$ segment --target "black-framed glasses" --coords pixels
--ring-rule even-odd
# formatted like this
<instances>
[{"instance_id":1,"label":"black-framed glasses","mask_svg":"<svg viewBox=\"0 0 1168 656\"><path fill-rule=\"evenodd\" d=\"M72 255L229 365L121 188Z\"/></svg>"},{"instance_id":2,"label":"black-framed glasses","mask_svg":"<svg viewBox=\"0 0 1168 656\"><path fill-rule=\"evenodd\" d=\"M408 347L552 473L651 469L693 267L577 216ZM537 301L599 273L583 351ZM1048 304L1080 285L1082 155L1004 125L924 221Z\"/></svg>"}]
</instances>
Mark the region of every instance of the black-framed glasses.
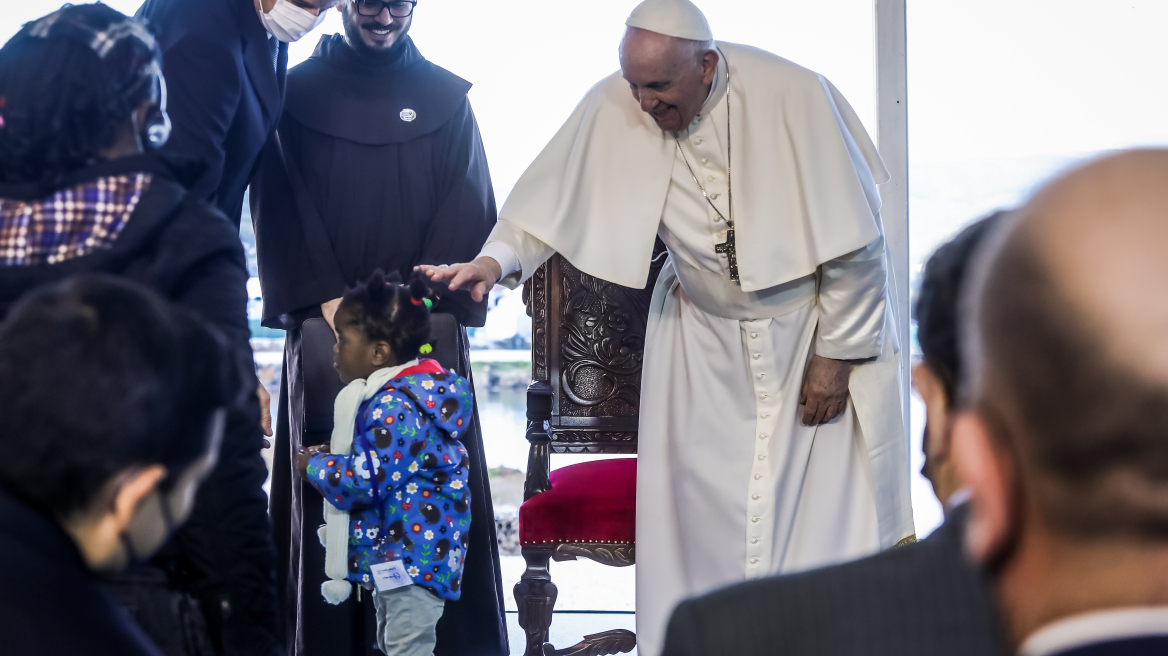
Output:
<instances>
[{"instance_id":1,"label":"black-framed glasses","mask_svg":"<svg viewBox=\"0 0 1168 656\"><path fill-rule=\"evenodd\" d=\"M403 18L411 16L417 3L417 0L354 0L357 7L358 14L363 16L370 17L380 15L383 9L387 9L392 17Z\"/></svg>"}]
</instances>

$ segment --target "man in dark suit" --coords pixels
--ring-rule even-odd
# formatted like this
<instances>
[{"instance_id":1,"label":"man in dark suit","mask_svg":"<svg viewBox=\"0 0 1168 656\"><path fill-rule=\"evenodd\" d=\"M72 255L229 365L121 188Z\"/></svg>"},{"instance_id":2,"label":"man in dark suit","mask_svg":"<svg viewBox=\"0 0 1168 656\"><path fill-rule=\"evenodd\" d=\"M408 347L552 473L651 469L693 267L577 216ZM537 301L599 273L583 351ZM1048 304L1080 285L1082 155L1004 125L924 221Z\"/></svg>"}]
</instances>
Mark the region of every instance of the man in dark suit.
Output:
<instances>
[{"instance_id":1,"label":"man in dark suit","mask_svg":"<svg viewBox=\"0 0 1168 656\"><path fill-rule=\"evenodd\" d=\"M262 149L281 116L287 64L287 41L299 39L322 20L325 12L339 0L146 0L136 14L156 35L163 52L163 67L169 94L168 110L174 128L163 152L203 162L208 167L191 190L195 198L213 203L238 225L240 221L244 194Z\"/></svg>"},{"instance_id":2,"label":"man in dark suit","mask_svg":"<svg viewBox=\"0 0 1168 656\"><path fill-rule=\"evenodd\" d=\"M1003 651L988 585L983 576L962 557L963 523L968 511L960 502L952 506L949 499L960 486L949 451L951 419L962 369L957 346L958 299L972 254L1004 214L1000 213L974 223L941 248L927 261L914 313L923 357L914 370L914 383L927 408L925 473L942 503L948 507L946 523L923 542L894 550L861 561L794 576L767 579L736 586L679 605L671 623L665 653L670 656L709 654L805 654L809 656L867 654L974 656L998 654Z\"/></svg>"},{"instance_id":3,"label":"man in dark suit","mask_svg":"<svg viewBox=\"0 0 1168 656\"><path fill-rule=\"evenodd\" d=\"M972 495L965 548L993 579L997 603L1009 644L1024 656L1125 656L1168 654L1168 261L1162 250L1168 239L1168 149L1115 154L1077 169L1046 186L989 242L984 261L978 262L969 297L968 408L955 419L951 447L958 474Z\"/></svg>"}]
</instances>

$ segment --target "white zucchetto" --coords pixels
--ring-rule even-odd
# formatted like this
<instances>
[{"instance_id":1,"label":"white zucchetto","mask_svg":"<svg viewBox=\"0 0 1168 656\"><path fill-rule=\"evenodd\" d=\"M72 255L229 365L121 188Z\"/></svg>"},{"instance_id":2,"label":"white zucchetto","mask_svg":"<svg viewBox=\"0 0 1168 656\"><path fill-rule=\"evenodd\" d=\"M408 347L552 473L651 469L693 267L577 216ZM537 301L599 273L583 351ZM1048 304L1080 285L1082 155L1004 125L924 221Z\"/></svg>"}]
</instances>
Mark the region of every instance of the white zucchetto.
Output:
<instances>
[{"instance_id":1,"label":"white zucchetto","mask_svg":"<svg viewBox=\"0 0 1168 656\"><path fill-rule=\"evenodd\" d=\"M645 0L634 9L626 22L627 26L641 29L677 38L701 41L713 40L713 35L705 16L698 7L688 0Z\"/></svg>"}]
</instances>

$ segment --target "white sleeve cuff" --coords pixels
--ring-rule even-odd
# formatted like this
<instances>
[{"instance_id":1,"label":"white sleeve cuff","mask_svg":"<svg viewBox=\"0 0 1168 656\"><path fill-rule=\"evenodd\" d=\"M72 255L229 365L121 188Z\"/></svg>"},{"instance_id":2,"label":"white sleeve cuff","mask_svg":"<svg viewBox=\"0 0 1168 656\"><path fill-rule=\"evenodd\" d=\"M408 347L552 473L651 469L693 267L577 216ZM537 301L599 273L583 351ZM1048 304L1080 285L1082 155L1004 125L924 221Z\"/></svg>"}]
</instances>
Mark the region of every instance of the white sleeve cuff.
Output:
<instances>
[{"instance_id":1,"label":"white sleeve cuff","mask_svg":"<svg viewBox=\"0 0 1168 656\"><path fill-rule=\"evenodd\" d=\"M489 257L495 260L499 265L502 271L501 278L505 278L520 271L520 265L518 257L512 248L502 241L490 241L484 245L477 257Z\"/></svg>"}]
</instances>

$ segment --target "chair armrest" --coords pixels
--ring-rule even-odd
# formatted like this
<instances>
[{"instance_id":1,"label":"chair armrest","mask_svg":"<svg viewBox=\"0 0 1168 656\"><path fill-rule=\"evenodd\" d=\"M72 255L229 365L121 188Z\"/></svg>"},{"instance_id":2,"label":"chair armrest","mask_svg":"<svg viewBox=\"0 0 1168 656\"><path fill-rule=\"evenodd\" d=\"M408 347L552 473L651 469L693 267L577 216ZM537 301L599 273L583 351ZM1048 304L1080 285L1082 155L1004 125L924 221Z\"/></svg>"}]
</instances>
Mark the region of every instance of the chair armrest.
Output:
<instances>
[{"instance_id":1,"label":"chair armrest","mask_svg":"<svg viewBox=\"0 0 1168 656\"><path fill-rule=\"evenodd\" d=\"M527 415L528 421L526 437L530 444L526 481L524 487L524 501L552 488L549 478L550 468L550 421L552 410L553 390L548 382L536 380L529 385L527 396Z\"/></svg>"}]
</instances>

